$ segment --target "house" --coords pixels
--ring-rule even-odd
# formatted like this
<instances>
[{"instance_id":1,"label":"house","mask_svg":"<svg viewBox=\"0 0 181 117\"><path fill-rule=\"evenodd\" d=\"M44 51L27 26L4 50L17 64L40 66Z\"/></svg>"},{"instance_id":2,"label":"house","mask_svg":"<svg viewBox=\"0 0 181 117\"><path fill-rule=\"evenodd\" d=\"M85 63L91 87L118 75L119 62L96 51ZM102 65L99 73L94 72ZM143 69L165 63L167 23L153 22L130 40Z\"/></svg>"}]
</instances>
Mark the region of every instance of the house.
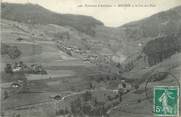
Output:
<instances>
[{"instance_id":1,"label":"house","mask_svg":"<svg viewBox=\"0 0 181 117\"><path fill-rule=\"evenodd\" d=\"M22 68L18 66L18 67L12 69L13 72L18 72L22 70Z\"/></svg>"},{"instance_id":2,"label":"house","mask_svg":"<svg viewBox=\"0 0 181 117\"><path fill-rule=\"evenodd\" d=\"M22 71L23 67L20 63L15 63L13 68L12 71L14 72L18 72Z\"/></svg>"},{"instance_id":3,"label":"house","mask_svg":"<svg viewBox=\"0 0 181 117\"><path fill-rule=\"evenodd\" d=\"M21 87L21 84L15 82L11 84L12 89L13 88L17 88Z\"/></svg>"},{"instance_id":4,"label":"house","mask_svg":"<svg viewBox=\"0 0 181 117\"><path fill-rule=\"evenodd\" d=\"M121 80L121 82L118 86L118 90L122 92L122 93L126 93L131 89L131 85L124 80Z\"/></svg>"}]
</instances>

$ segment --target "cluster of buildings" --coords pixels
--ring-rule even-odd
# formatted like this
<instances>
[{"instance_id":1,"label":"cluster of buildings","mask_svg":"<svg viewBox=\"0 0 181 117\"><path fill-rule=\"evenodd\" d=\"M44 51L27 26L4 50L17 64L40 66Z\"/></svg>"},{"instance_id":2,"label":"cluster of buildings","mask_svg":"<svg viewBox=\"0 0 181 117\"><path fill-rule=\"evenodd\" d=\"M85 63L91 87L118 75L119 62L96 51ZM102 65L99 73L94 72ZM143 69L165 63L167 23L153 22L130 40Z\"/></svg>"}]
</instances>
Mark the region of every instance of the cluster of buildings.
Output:
<instances>
[{"instance_id":1,"label":"cluster of buildings","mask_svg":"<svg viewBox=\"0 0 181 117\"><path fill-rule=\"evenodd\" d=\"M90 51L92 50L84 50L80 48L76 47L67 47L62 43L64 42L58 41L58 43L57 47L61 50L69 55L72 55L74 53L80 55L81 55L81 57L85 62L89 62L94 64L98 64L102 63L107 64L111 63L112 59L112 55L110 54L103 54L105 53L101 54L96 54L92 52Z\"/></svg>"},{"instance_id":2,"label":"cluster of buildings","mask_svg":"<svg viewBox=\"0 0 181 117\"><path fill-rule=\"evenodd\" d=\"M36 74L46 74L47 73L42 66L37 64L33 64L30 66L28 66L21 61L20 62L16 62L13 64L8 64L12 67L8 67L12 69L11 71L14 73L19 72L29 73Z\"/></svg>"}]
</instances>

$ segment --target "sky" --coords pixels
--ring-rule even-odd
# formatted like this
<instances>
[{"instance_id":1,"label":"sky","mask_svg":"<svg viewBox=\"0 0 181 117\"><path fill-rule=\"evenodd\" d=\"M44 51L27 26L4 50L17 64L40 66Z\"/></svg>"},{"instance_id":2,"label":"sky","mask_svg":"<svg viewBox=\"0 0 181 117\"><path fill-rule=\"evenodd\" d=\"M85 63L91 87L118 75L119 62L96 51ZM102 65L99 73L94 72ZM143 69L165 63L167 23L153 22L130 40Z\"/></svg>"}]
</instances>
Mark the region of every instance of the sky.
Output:
<instances>
[{"instance_id":1,"label":"sky","mask_svg":"<svg viewBox=\"0 0 181 117\"><path fill-rule=\"evenodd\" d=\"M167 10L174 7L181 5L181 0L0 0L4 2L17 3L29 3L38 4L52 11L65 14L78 14L91 16L103 22L106 26L115 27L120 26L124 24L132 21L139 20L152 15L161 11ZM99 5L97 4L112 5L115 7L86 7L86 5ZM136 7L134 6L136 5L145 5L150 6L151 4L151 7ZM135 5L131 7L123 7L123 6L127 4L133 5ZM121 7L117 7L119 6L117 5L124 5ZM84 7L79 7L82 5Z\"/></svg>"}]
</instances>

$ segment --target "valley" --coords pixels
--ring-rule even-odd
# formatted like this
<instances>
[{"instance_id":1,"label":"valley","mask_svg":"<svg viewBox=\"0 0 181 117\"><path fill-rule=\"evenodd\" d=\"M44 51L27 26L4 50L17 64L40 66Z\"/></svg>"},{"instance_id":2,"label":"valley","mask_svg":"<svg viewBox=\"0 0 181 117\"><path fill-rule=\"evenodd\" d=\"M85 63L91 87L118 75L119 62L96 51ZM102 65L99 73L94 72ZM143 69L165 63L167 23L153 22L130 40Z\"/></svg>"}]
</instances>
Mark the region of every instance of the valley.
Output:
<instances>
[{"instance_id":1,"label":"valley","mask_svg":"<svg viewBox=\"0 0 181 117\"><path fill-rule=\"evenodd\" d=\"M181 16L180 12L181 7L174 8L154 15L139 21L129 23L117 28L107 27L101 22L89 16L58 14L48 10L38 5L28 4L16 4L2 3L1 40L1 115L3 117L123 117L127 116L132 117L153 117L153 109L152 94L154 86L163 85L180 86L181 54L180 55L181 47L180 41L181 39Z\"/></svg>"}]
</instances>

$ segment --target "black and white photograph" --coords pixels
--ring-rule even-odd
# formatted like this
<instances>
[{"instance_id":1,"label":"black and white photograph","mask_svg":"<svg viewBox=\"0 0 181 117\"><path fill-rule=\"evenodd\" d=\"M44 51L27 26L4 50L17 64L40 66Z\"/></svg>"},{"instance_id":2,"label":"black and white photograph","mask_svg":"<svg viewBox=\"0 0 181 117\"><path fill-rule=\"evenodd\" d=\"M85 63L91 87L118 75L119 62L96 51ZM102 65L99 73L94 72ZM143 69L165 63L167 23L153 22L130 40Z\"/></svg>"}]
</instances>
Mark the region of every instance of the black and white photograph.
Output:
<instances>
[{"instance_id":1,"label":"black and white photograph","mask_svg":"<svg viewBox=\"0 0 181 117\"><path fill-rule=\"evenodd\" d=\"M157 116L180 117L181 107L180 85L181 81L181 0L1 0L0 35L1 44L0 49L0 117L153 117Z\"/></svg>"}]
</instances>

